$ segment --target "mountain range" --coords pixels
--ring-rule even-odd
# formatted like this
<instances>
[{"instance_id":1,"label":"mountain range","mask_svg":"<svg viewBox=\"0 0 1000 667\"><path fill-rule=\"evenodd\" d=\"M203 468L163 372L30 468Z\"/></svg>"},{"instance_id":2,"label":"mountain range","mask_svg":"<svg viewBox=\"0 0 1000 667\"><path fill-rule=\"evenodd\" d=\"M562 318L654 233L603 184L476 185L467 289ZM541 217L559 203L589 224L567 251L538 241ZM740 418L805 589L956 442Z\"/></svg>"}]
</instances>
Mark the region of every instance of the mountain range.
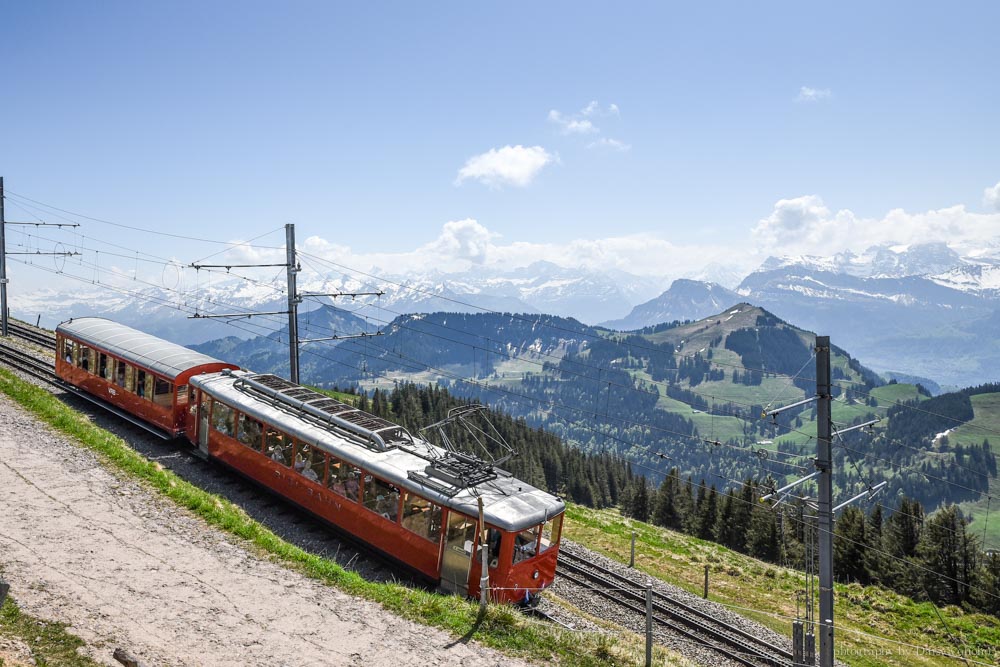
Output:
<instances>
[{"instance_id":1,"label":"mountain range","mask_svg":"<svg viewBox=\"0 0 1000 667\"><path fill-rule=\"evenodd\" d=\"M347 335L377 329L404 313L477 312L543 313L624 331L705 317L743 300L764 307L785 320L827 334L879 372L927 378L944 385L966 386L996 379L1000 356L1000 245L959 250L942 243L875 246L861 253L840 253L829 257L807 256L772 257L737 284L725 285L681 278L668 286L661 280L615 271L568 269L545 261L509 271L475 268L459 273L430 272L419 276L396 276L383 272L363 277L302 271L298 284L302 293L381 292L381 297L305 298L299 310L304 313L326 304L341 307L343 316L320 327L313 325L302 336ZM241 318L230 323L190 315L285 310L287 303L283 281L274 284L231 277L160 286L100 285L65 291L44 290L12 294L12 312L32 322L38 313L48 326L72 317L99 313L183 343L193 344L230 336L279 335L286 322L281 315Z\"/></svg>"}]
</instances>

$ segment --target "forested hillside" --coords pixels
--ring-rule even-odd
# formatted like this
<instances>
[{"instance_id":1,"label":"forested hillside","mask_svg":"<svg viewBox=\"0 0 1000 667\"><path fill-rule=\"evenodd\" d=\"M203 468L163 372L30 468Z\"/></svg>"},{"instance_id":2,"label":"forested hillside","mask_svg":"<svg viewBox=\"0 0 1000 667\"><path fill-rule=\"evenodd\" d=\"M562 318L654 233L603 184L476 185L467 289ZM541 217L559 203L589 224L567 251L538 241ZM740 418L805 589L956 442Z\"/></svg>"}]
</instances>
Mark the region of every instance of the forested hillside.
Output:
<instances>
[{"instance_id":1,"label":"forested hillside","mask_svg":"<svg viewBox=\"0 0 1000 667\"><path fill-rule=\"evenodd\" d=\"M762 417L768 411L815 395L813 335L749 304L737 304L723 313L694 322L674 322L631 332L616 332L587 326L571 319L537 315L432 313L398 317L375 336L346 340L336 346L308 345L302 351L303 378L314 384L355 387L377 398L409 383L448 391L451 397L481 402L533 430L530 439L557 436L569 451L595 456L571 465L583 466L610 455L658 485L673 467L683 479L706 480L719 489L738 487L747 479L776 486L811 472L815 446L815 407L811 402L773 417ZM954 437L954 429L974 418L972 397L996 391L995 385L933 397L918 386L886 382L834 345L832 359L834 428L880 419L874 427L843 434L834 441L835 494L846 498L885 480L884 498L910 497L931 509L951 503L978 503L998 477L996 459L987 435ZM618 501L616 484L590 472L578 481L564 466L553 474L553 457L527 455L515 471L584 503L612 504ZM223 348L223 341L199 348L260 370L281 370L287 351L278 339L258 340ZM986 518L985 504L972 516Z\"/></svg>"}]
</instances>

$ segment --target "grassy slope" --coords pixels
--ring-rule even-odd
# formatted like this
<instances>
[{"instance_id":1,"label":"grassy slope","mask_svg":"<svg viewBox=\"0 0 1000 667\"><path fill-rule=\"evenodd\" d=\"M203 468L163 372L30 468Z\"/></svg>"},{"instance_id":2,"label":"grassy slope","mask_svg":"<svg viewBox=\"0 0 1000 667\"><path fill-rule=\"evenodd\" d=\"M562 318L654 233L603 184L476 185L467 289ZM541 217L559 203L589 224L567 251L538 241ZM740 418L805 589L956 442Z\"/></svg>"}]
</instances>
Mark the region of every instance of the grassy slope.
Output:
<instances>
[{"instance_id":1,"label":"grassy slope","mask_svg":"<svg viewBox=\"0 0 1000 667\"><path fill-rule=\"evenodd\" d=\"M444 596L392 584L371 583L331 562L285 542L248 516L242 509L183 480L170 471L142 457L119 438L93 424L86 418L63 404L46 391L19 379L5 370L0 370L0 390L38 418L97 454L109 468L135 479L196 514L208 523L240 539L247 547L350 594L373 600L402 617L446 630L457 636L470 636L487 645L508 653L539 661L579 665L631 664L642 651L640 640L630 635L609 636L573 633L530 621L509 607L491 605L483 618L477 622L477 606L453 596ZM686 664L674 654L661 653L666 664ZM1 633L20 634L11 631L6 615L0 626Z\"/></svg>"},{"instance_id":2,"label":"grassy slope","mask_svg":"<svg viewBox=\"0 0 1000 667\"><path fill-rule=\"evenodd\" d=\"M12 597L8 597L0 609L0 637L13 638L26 645L30 651L35 665L57 665L61 667L97 667L99 663L78 653L77 649L85 644L81 639L67 631L65 624L48 622L34 618L22 612L18 607ZM6 662L0 657L0 667Z\"/></svg>"},{"instance_id":3,"label":"grassy slope","mask_svg":"<svg viewBox=\"0 0 1000 667\"><path fill-rule=\"evenodd\" d=\"M783 634L791 636L790 618L796 615L795 592L803 588L804 576L799 572L767 564L728 550L716 544L630 520L611 510L597 511L571 506L564 531L565 536L621 562L628 562L631 531L637 532L636 568L701 595L705 564L710 566L710 599L737 608L751 608L762 612L740 612ZM880 588L864 588L856 584L836 586L836 644L838 658L855 667L891 666L908 667L927 665L964 665L962 661L935 655L933 651L955 651L931 604L919 603ZM960 637L967 650L979 651L969 656L986 664L992 664L1000 658L1000 619L980 614L970 615L953 606L940 610L952 632ZM927 647L930 651L919 652L894 642ZM876 634L880 637L864 636L858 632Z\"/></svg>"},{"instance_id":4,"label":"grassy slope","mask_svg":"<svg viewBox=\"0 0 1000 667\"><path fill-rule=\"evenodd\" d=\"M967 445L980 445L985 438L989 440L993 452L1000 458L1000 393L975 395L971 397L975 415L972 421L949 434L949 439L952 443ZM972 517L972 531L982 538L985 532L985 544L989 549L1000 550L1000 478L992 478L990 484L990 499L983 499L975 503L964 503L961 508Z\"/></svg>"}]
</instances>

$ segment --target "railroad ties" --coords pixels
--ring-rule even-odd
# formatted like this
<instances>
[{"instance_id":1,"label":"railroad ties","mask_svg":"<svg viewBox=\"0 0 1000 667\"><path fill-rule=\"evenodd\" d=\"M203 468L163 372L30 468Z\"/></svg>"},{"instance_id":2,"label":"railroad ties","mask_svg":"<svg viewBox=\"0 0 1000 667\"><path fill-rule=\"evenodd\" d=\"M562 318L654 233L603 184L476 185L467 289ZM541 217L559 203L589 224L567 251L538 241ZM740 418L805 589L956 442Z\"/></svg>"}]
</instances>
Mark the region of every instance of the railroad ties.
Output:
<instances>
[{"instance_id":1,"label":"railroad ties","mask_svg":"<svg viewBox=\"0 0 1000 667\"><path fill-rule=\"evenodd\" d=\"M791 664L792 656L790 650L770 643L736 626L655 589L653 593L653 622L678 634L692 642L704 646L748 667L777 667ZM563 548L559 553L558 576L644 617L646 613L645 598L646 581L638 575L633 577L622 575L588 559L572 553Z\"/></svg>"}]
</instances>

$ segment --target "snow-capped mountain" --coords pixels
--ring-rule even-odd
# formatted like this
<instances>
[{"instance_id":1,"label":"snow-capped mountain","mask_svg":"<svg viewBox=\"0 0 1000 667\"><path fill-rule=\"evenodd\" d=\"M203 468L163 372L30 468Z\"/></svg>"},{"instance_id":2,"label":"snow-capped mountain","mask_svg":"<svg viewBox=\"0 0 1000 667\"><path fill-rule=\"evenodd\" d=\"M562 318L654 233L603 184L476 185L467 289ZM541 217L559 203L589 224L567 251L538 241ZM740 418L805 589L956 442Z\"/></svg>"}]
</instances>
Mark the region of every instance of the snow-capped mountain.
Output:
<instances>
[{"instance_id":1,"label":"snow-capped mountain","mask_svg":"<svg viewBox=\"0 0 1000 667\"><path fill-rule=\"evenodd\" d=\"M683 279L678 279L672 283L669 289L654 299L635 307L626 318L604 322L602 326L621 331L628 331L665 322L680 320L697 320L722 311L740 301L740 296L732 291L713 283Z\"/></svg>"},{"instance_id":2,"label":"snow-capped mountain","mask_svg":"<svg viewBox=\"0 0 1000 667\"><path fill-rule=\"evenodd\" d=\"M830 257L793 257L769 258L759 269L746 277L736 290L741 297L803 327L830 335L835 342L855 352L865 363L881 371L897 371L926 376L946 384L969 385L997 379L1000 345L990 323L996 321L1000 312L1000 253L981 251L972 256L940 243L873 247L860 254L844 253Z\"/></svg>"},{"instance_id":3,"label":"snow-capped mountain","mask_svg":"<svg viewBox=\"0 0 1000 667\"><path fill-rule=\"evenodd\" d=\"M324 303L340 307L376 327L402 314L445 311L460 312L489 311L550 314L576 318L588 324L625 315L634 304L647 299L662 290L662 282L615 271L601 272L563 268L545 261L508 272L475 270L446 274L434 272L422 277L395 276L376 270L377 278L361 278L333 273L323 274L307 271L299 273L298 287L300 294L382 292L381 297L305 297L299 310L303 313ZM141 283L96 284L61 291L49 290L12 294L11 305L14 315L32 321L41 314L43 325L52 326L71 317L100 314L187 345L229 336L249 337L268 333L284 326L282 316L276 315L234 320L228 323L208 318L189 318L193 315L285 310L288 306L283 274L272 281L250 281L234 277L186 276L175 284L137 288Z\"/></svg>"}]
</instances>

